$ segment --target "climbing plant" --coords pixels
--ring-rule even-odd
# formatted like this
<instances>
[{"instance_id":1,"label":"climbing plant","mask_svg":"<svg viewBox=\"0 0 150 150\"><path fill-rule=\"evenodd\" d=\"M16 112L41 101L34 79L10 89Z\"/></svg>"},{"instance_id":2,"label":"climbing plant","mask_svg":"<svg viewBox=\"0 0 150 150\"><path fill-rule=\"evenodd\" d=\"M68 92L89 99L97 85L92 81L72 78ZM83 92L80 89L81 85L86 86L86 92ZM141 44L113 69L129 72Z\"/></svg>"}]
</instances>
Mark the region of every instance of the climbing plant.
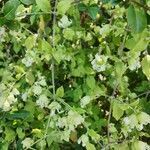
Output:
<instances>
[{"instance_id":1,"label":"climbing plant","mask_svg":"<svg viewBox=\"0 0 150 150\"><path fill-rule=\"evenodd\" d=\"M149 143L150 133L150 76L150 26L149 22L150 18L150 0L144 0L74 0L0 0L0 95L0 150L9 150L13 149L17 150L28 149L45 150L49 149L54 150L105 150L109 149L118 150L145 150L150 149Z\"/></svg>"}]
</instances>

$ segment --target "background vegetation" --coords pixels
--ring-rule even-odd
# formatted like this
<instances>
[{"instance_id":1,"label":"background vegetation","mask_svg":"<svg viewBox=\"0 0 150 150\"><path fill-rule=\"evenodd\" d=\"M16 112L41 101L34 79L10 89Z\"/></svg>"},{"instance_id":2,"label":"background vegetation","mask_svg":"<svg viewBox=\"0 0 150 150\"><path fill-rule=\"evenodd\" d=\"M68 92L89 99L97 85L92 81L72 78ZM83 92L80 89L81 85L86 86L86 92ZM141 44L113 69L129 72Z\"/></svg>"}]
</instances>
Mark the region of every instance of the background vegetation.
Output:
<instances>
[{"instance_id":1,"label":"background vegetation","mask_svg":"<svg viewBox=\"0 0 150 150\"><path fill-rule=\"evenodd\" d=\"M0 85L0 150L7 150L37 149L44 150L105 150L109 149L118 150L145 150L150 149L149 145L150 121L150 53L149 47L150 37L150 27L149 23L150 7L150 0L104 0L100 1L96 0L6 0L0 0Z\"/></svg>"}]
</instances>

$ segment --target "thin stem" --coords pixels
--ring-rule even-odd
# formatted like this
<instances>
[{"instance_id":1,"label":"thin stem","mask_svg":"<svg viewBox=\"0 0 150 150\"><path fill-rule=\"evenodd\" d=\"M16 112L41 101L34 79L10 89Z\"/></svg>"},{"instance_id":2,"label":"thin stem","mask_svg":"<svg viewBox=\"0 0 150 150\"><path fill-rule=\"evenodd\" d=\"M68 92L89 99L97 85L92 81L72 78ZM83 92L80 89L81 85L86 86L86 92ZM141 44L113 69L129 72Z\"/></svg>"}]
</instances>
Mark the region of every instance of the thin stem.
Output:
<instances>
[{"instance_id":1,"label":"thin stem","mask_svg":"<svg viewBox=\"0 0 150 150\"><path fill-rule=\"evenodd\" d=\"M126 40L127 36L127 31L125 31L125 34L122 42L118 49L118 55L121 56L122 56L124 47L125 45Z\"/></svg>"},{"instance_id":2,"label":"thin stem","mask_svg":"<svg viewBox=\"0 0 150 150\"><path fill-rule=\"evenodd\" d=\"M55 45L55 32L56 18L56 14L57 4L57 0L55 0L54 8L53 13L53 17L52 32L52 46L54 49ZM55 65L54 58L52 58L51 71L52 82L53 94L53 98L54 102L56 99L55 96L56 98L55 94L56 96L55 89ZM49 113L48 121L46 127L45 133L44 136L44 140L46 138L48 131L49 124L50 122L51 116ZM41 150L43 150L43 145L41 145Z\"/></svg>"},{"instance_id":3,"label":"thin stem","mask_svg":"<svg viewBox=\"0 0 150 150\"><path fill-rule=\"evenodd\" d=\"M34 33L33 33L25 27L23 25L22 28L32 35L34 35Z\"/></svg>"},{"instance_id":4,"label":"thin stem","mask_svg":"<svg viewBox=\"0 0 150 150\"><path fill-rule=\"evenodd\" d=\"M53 14L56 12L50 12L52 11L48 12L35 12L31 13L33 12L29 13L24 13L16 15L16 17L23 17L27 16L40 15ZM56 15L56 14L55 13L55 15Z\"/></svg>"},{"instance_id":5,"label":"thin stem","mask_svg":"<svg viewBox=\"0 0 150 150\"><path fill-rule=\"evenodd\" d=\"M146 97L150 94L150 90L147 91L140 94L136 97L135 98L135 99L141 97L141 96L146 95Z\"/></svg>"},{"instance_id":6,"label":"thin stem","mask_svg":"<svg viewBox=\"0 0 150 150\"><path fill-rule=\"evenodd\" d=\"M118 86L118 84L117 84L114 89L112 94L110 98L110 103L109 112L107 124L107 131L108 145L110 142L110 128L109 130L110 126L110 123L112 111L112 101L113 99Z\"/></svg>"}]
</instances>

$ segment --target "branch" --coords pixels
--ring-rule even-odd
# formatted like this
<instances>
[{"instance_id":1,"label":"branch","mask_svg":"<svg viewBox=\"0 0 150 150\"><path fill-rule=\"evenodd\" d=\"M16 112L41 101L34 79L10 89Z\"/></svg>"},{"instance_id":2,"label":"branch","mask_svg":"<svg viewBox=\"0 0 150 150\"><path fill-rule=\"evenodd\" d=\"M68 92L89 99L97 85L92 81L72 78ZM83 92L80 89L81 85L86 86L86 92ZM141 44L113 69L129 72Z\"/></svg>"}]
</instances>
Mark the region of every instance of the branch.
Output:
<instances>
[{"instance_id":1,"label":"branch","mask_svg":"<svg viewBox=\"0 0 150 150\"><path fill-rule=\"evenodd\" d=\"M129 0L132 2L140 7L141 7L146 10L149 10L150 12L150 7L149 7L138 2L134 0Z\"/></svg>"},{"instance_id":2,"label":"branch","mask_svg":"<svg viewBox=\"0 0 150 150\"><path fill-rule=\"evenodd\" d=\"M55 32L56 18L56 14L57 4L57 0L55 0L54 8L53 13L53 18L52 22L53 20L52 27L52 46L54 49L55 45ZM55 65L54 58L52 58L51 70L52 84L53 94L53 98L54 102L56 100L55 96L56 98L55 87ZM48 128L50 123L51 116L49 113L48 121L46 127L45 133L44 136L44 140L46 137L48 132ZM41 145L41 150L43 150L43 145Z\"/></svg>"},{"instance_id":3,"label":"branch","mask_svg":"<svg viewBox=\"0 0 150 150\"><path fill-rule=\"evenodd\" d=\"M33 12L29 13L24 13L16 15L16 17L22 17L36 15L41 15L52 14L57 13L55 12L49 11L51 12L35 12L31 13ZM55 14L55 15L56 15L57 14Z\"/></svg>"}]
</instances>

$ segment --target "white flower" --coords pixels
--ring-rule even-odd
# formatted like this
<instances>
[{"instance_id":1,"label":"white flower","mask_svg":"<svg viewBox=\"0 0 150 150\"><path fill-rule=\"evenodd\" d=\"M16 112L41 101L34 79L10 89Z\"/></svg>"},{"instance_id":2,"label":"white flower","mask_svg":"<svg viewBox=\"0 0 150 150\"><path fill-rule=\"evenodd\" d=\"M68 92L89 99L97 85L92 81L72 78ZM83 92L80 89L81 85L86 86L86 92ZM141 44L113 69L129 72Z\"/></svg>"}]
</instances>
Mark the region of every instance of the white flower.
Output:
<instances>
[{"instance_id":1,"label":"white flower","mask_svg":"<svg viewBox=\"0 0 150 150\"><path fill-rule=\"evenodd\" d=\"M12 91L13 94L15 95L19 95L20 93L15 87Z\"/></svg>"},{"instance_id":2,"label":"white flower","mask_svg":"<svg viewBox=\"0 0 150 150\"><path fill-rule=\"evenodd\" d=\"M82 146L85 147L88 142L89 144L89 137L85 134L84 134L78 139L78 143L79 145L82 141Z\"/></svg>"},{"instance_id":3,"label":"white flower","mask_svg":"<svg viewBox=\"0 0 150 150\"><path fill-rule=\"evenodd\" d=\"M104 25L103 25L101 29L100 27L100 33L102 36L102 38L104 38L110 33L111 29L110 25L108 24Z\"/></svg>"},{"instance_id":4,"label":"white flower","mask_svg":"<svg viewBox=\"0 0 150 150\"><path fill-rule=\"evenodd\" d=\"M40 95L39 99L36 101L36 104L42 108L44 107L48 107L49 101L46 95L42 94L44 95Z\"/></svg>"},{"instance_id":5,"label":"white flower","mask_svg":"<svg viewBox=\"0 0 150 150\"><path fill-rule=\"evenodd\" d=\"M137 129L139 131L141 131L143 128L143 124L138 124Z\"/></svg>"},{"instance_id":6,"label":"white flower","mask_svg":"<svg viewBox=\"0 0 150 150\"><path fill-rule=\"evenodd\" d=\"M58 26L62 28L66 28L70 26L72 23L72 21L68 19L68 18L65 14L60 20L58 23Z\"/></svg>"},{"instance_id":7,"label":"white flower","mask_svg":"<svg viewBox=\"0 0 150 150\"><path fill-rule=\"evenodd\" d=\"M55 115L56 110L58 112L59 112L61 108L61 105L57 102L52 102L48 107L50 110L51 108L51 116Z\"/></svg>"},{"instance_id":8,"label":"white flower","mask_svg":"<svg viewBox=\"0 0 150 150\"><path fill-rule=\"evenodd\" d=\"M16 98L15 98L13 93L10 93L8 97L7 98L8 102L11 104L12 104L18 101L17 100Z\"/></svg>"},{"instance_id":9,"label":"white flower","mask_svg":"<svg viewBox=\"0 0 150 150\"><path fill-rule=\"evenodd\" d=\"M26 149L30 148L34 141L30 138L25 138L21 143L23 144L23 148L28 148Z\"/></svg>"},{"instance_id":10,"label":"white flower","mask_svg":"<svg viewBox=\"0 0 150 150\"><path fill-rule=\"evenodd\" d=\"M29 57L26 57L22 59L22 63L25 64L26 67L30 67L33 63L34 61L32 57L28 56Z\"/></svg>"},{"instance_id":11,"label":"white flower","mask_svg":"<svg viewBox=\"0 0 150 150\"><path fill-rule=\"evenodd\" d=\"M150 123L150 115L144 112L142 112L137 115L138 121L141 125L142 124L146 125Z\"/></svg>"},{"instance_id":12,"label":"white flower","mask_svg":"<svg viewBox=\"0 0 150 150\"><path fill-rule=\"evenodd\" d=\"M42 91L42 89L40 85L34 85L33 88L33 90L32 90L35 95L40 95Z\"/></svg>"},{"instance_id":13,"label":"white flower","mask_svg":"<svg viewBox=\"0 0 150 150\"><path fill-rule=\"evenodd\" d=\"M28 96L28 93L26 92L24 93L23 93L21 97L23 100L24 101L26 101Z\"/></svg>"},{"instance_id":14,"label":"white flower","mask_svg":"<svg viewBox=\"0 0 150 150\"><path fill-rule=\"evenodd\" d=\"M65 117L61 118L59 118L57 124L58 127L62 128L66 126L67 126L67 118Z\"/></svg>"},{"instance_id":15,"label":"white flower","mask_svg":"<svg viewBox=\"0 0 150 150\"><path fill-rule=\"evenodd\" d=\"M68 130L64 131L62 131L61 134L61 140L65 140L65 141L69 142L70 135L70 131Z\"/></svg>"},{"instance_id":16,"label":"white flower","mask_svg":"<svg viewBox=\"0 0 150 150\"><path fill-rule=\"evenodd\" d=\"M91 62L93 69L97 71L98 72L105 71L106 69L106 65L108 57L104 55L102 55L96 54L95 57L95 59Z\"/></svg>"},{"instance_id":17,"label":"white flower","mask_svg":"<svg viewBox=\"0 0 150 150\"><path fill-rule=\"evenodd\" d=\"M42 86L46 86L47 85L45 80L44 77L37 83L40 84Z\"/></svg>"},{"instance_id":18,"label":"white flower","mask_svg":"<svg viewBox=\"0 0 150 150\"><path fill-rule=\"evenodd\" d=\"M66 128L70 130L68 131L73 131L76 127L84 122L84 119L81 115L74 111L70 110L68 113L68 116L66 117L61 118L58 120L58 124L57 125L61 128L65 127Z\"/></svg>"},{"instance_id":19,"label":"white flower","mask_svg":"<svg viewBox=\"0 0 150 150\"><path fill-rule=\"evenodd\" d=\"M129 125L130 123L130 121L128 117L125 117L123 120L125 124L125 125Z\"/></svg>"},{"instance_id":20,"label":"white flower","mask_svg":"<svg viewBox=\"0 0 150 150\"><path fill-rule=\"evenodd\" d=\"M9 111L11 108L10 103L6 100L3 105L3 110L5 111Z\"/></svg>"},{"instance_id":21,"label":"white flower","mask_svg":"<svg viewBox=\"0 0 150 150\"><path fill-rule=\"evenodd\" d=\"M74 127L76 127L84 122L84 118L76 112L71 110L68 112L68 125L70 130L74 130Z\"/></svg>"}]
</instances>

